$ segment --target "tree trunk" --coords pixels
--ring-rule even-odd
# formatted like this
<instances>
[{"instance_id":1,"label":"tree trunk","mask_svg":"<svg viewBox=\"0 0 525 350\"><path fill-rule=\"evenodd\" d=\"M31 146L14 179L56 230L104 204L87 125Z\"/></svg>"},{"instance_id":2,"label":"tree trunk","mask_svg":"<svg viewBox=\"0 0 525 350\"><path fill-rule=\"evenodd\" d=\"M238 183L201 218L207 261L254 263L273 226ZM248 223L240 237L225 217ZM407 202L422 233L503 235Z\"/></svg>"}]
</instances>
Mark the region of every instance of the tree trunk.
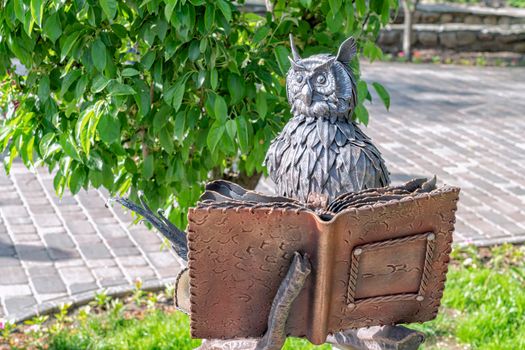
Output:
<instances>
[{"instance_id":1,"label":"tree trunk","mask_svg":"<svg viewBox=\"0 0 525 350\"><path fill-rule=\"evenodd\" d=\"M405 0L402 2L404 14L404 19L403 42L403 51L404 55L409 62L411 59L411 45L413 14L415 11L416 4L413 5L414 9L412 11L412 0Z\"/></svg>"}]
</instances>

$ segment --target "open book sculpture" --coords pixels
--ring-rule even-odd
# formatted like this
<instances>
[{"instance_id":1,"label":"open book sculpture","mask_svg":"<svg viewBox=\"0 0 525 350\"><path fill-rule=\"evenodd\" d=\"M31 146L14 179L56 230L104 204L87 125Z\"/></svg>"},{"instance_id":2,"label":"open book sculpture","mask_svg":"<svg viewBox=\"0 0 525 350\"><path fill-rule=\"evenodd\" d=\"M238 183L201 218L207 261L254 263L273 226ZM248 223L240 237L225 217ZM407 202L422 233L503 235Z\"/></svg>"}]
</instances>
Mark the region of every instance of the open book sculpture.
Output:
<instances>
[{"instance_id":1,"label":"open book sculpture","mask_svg":"<svg viewBox=\"0 0 525 350\"><path fill-rule=\"evenodd\" d=\"M267 329L267 322L273 300L288 270L294 252L301 252L309 257L312 269L289 314L286 329L287 334L307 338L314 344L323 344L328 334L347 329L367 326L426 321L436 316L443 290L449 255L459 189L452 187L437 188L423 179L413 181L399 187L386 187L341 195L325 207L316 207L284 197L265 196L224 181L210 182L197 207L190 209L188 233L191 312L191 331L193 337L215 339L248 338L261 337Z\"/></svg>"}]
</instances>

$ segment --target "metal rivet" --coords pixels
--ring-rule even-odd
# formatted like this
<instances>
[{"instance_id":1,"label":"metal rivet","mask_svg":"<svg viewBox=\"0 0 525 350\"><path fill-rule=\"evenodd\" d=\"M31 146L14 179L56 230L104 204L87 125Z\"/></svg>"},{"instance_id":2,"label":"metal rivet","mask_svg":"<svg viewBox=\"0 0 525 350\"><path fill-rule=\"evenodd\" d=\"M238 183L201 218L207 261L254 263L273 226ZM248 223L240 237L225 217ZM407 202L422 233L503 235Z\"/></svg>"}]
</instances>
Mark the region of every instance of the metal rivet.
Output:
<instances>
[{"instance_id":1,"label":"metal rivet","mask_svg":"<svg viewBox=\"0 0 525 350\"><path fill-rule=\"evenodd\" d=\"M362 253L362 249L358 248L354 250L354 256L358 256Z\"/></svg>"},{"instance_id":2,"label":"metal rivet","mask_svg":"<svg viewBox=\"0 0 525 350\"><path fill-rule=\"evenodd\" d=\"M420 302L424 300L424 297L422 295L418 295L416 298L416 300Z\"/></svg>"},{"instance_id":3,"label":"metal rivet","mask_svg":"<svg viewBox=\"0 0 525 350\"><path fill-rule=\"evenodd\" d=\"M431 241L435 239L435 235L434 233L430 233L427 237L428 240Z\"/></svg>"},{"instance_id":4,"label":"metal rivet","mask_svg":"<svg viewBox=\"0 0 525 350\"><path fill-rule=\"evenodd\" d=\"M351 309L355 308L355 304L354 303L350 303L347 305L349 309L350 307Z\"/></svg>"}]
</instances>

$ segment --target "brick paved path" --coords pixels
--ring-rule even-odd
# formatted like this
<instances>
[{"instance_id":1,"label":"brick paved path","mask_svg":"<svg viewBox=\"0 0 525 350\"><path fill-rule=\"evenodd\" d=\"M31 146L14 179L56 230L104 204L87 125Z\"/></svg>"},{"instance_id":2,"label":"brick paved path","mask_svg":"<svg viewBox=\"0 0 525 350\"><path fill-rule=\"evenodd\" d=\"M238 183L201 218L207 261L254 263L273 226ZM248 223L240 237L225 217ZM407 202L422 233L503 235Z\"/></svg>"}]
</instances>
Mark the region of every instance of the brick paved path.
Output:
<instances>
[{"instance_id":1,"label":"brick paved path","mask_svg":"<svg viewBox=\"0 0 525 350\"><path fill-rule=\"evenodd\" d=\"M39 310L45 310L64 301L84 302L92 298L95 292L104 289L113 294L118 294L132 289L136 278L142 278L145 287L158 288L169 282L173 282L179 269L179 265L174 256L168 249L161 249L162 240L142 224L131 226L132 218L122 210L119 204L109 209L105 207L106 196L97 190L81 191L76 197L66 193L61 201L56 197L51 177L44 168L36 174L32 174L19 163L14 163L10 176L6 176L2 165L0 172L0 317L17 319L24 318Z\"/></svg>"},{"instance_id":2,"label":"brick paved path","mask_svg":"<svg viewBox=\"0 0 525 350\"><path fill-rule=\"evenodd\" d=\"M388 114L377 100L370 109L371 123L367 133L372 136L383 153L395 183L415 177L436 174L442 182L463 187L458 214L456 242L472 242L479 244L525 241L525 69L478 68L374 63L363 67L366 80L382 82L392 94L392 109ZM60 201L55 197L51 177L43 170L33 175L16 162L9 177L0 169L0 317L23 318L38 309L42 310L66 300L87 301L97 290L108 289L112 294L131 289L135 277L141 277L147 286L154 288L174 279L179 265L169 250L161 250L159 237L142 226L130 226L131 218L116 205L110 209L105 208L105 195L98 191L82 192L74 197L67 195Z\"/></svg>"}]
</instances>

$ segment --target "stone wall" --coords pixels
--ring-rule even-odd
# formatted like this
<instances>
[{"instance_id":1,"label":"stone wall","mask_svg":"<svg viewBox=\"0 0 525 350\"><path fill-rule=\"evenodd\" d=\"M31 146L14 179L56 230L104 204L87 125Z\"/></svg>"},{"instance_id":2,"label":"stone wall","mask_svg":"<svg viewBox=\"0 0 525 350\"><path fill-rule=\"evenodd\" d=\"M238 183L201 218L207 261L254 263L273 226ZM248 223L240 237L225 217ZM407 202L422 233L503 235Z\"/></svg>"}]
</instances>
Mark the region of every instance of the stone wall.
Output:
<instances>
[{"instance_id":1,"label":"stone wall","mask_svg":"<svg viewBox=\"0 0 525 350\"><path fill-rule=\"evenodd\" d=\"M476 6L471 6L447 4L419 4L414 15L414 23L423 24L439 24L454 23L469 24L502 25L525 24L525 9L511 8L492 8ZM400 9L397 15L394 19L394 24L399 24L403 23L404 17L402 9Z\"/></svg>"},{"instance_id":2,"label":"stone wall","mask_svg":"<svg viewBox=\"0 0 525 350\"><path fill-rule=\"evenodd\" d=\"M525 9L507 8L495 8L441 4L419 4L415 13L412 40L414 49L452 50L459 52L508 52L525 53ZM403 20L403 11L400 9L393 23L382 31L378 42L385 52L395 53L401 51L402 46Z\"/></svg>"},{"instance_id":3,"label":"stone wall","mask_svg":"<svg viewBox=\"0 0 525 350\"><path fill-rule=\"evenodd\" d=\"M477 51L498 52L503 51L525 53L525 25L513 25L508 28L503 28L495 26L486 26L480 25L468 26L457 24L451 24L447 25L414 25L412 40L413 49L435 49L452 50L460 52ZM378 42L385 52L398 52L401 50L403 29L401 25L392 25L381 32Z\"/></svg>"}]
</instances>

